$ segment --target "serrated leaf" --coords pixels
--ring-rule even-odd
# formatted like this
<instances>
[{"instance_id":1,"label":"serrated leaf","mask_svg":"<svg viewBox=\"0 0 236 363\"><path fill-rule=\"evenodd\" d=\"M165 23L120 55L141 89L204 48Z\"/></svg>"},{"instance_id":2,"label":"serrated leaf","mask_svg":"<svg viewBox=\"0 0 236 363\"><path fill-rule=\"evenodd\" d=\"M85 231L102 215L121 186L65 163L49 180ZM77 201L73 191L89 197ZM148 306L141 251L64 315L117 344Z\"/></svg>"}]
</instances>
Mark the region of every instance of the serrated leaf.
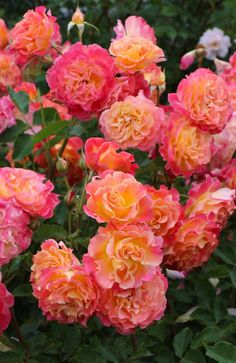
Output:
<instances>
[{"instance_id":1,"label":"serrated leaf","mask_svg":"<svg viewBox=\"0 0 236 363\"><path fill-rule=\"evenodd\" d=\"M215 326L213 327L208 327L204 329L200 332L195 335L193 339L190 347L194 349L202 346L205 344L212 343L214 343L220 339L221 339L224 334L224 330L221 329L221 330Z\"/></svg>"},{"instance_id":2,"label":"serrated leaf","mask_svg":"<svg viewBox=\"0 0 236 363\"><path fill-rule=\"evenodd\" d=\"M28 113L29 107L29 98L28 94L22 91L16 92L13 89L9 88L9 94L13 102L20 111L24 114Z\"/></svg>"},{"instance_id":3,"label":"serrated leaf","mask_svg":"<svg viewBox=\"0 0 236 363\"><path fill-rule=\"evenodd\" d=\"M34 233L34 237L39 241L41 242L47 239L51 238L59 241L64 239L67 238L68 234L68 233L62 226L51 224L52 225L46 224L42 224Z\"/></svg>"},{"instance_id":4,"label":"serrated leaf","mask_svg":"<svg viewBox=\"0 0 236 363\"><path fill-rule=\"evenodd\" d=\"M35 135L33 137L33 144L35 144L43 140L52 135L55 135L59 132L68 127L69 123L66 121L58 121L50 123Z\"/></svg>"},{"instance_id":5,"label":"serrated leaf","mask_svg":"<svg viewBox=\"0 0 236 363\"><path fill-rule=\"evenodd\" d=\"M19 161L23 159L23 158L31 153L33 147L32 136L31 136L27 134L22 134L18 136L14 144L14 148L13 157L14 160Z\"/></svg>"},{"instance_id":6,"label":"serrated leaf","mask_svg":"<svg viewBox=\"0 0 236 363\"><path fill-rule=\"evenodd\" d=\"M188 327L183 329L174 337L173 346L175 350L176 355L181 358L184 353L187 349L190 342L192 338L192 333L191 331Z\"/></svg>"},{"instance_id":7,"label":"serrated leaf","mask_svg":"<svg viewBox=\"0 0 236 363\"><path fill-rule=\"evenodd\" d=\"M220 363L235 363L236 361L236 346L230 343L225 341L223 341L216 343L213 347L207 346L206 349L206 355Z\"/></svg>"}]
</instances>

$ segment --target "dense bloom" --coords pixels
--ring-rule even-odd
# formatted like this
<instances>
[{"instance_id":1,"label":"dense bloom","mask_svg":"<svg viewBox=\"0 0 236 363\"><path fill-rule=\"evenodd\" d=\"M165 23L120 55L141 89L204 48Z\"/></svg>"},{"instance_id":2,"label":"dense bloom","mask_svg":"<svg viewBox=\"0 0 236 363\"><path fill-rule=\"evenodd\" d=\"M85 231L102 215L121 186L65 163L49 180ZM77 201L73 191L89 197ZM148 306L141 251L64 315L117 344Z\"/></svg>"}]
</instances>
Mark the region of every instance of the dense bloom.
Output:
<instances>
[{"instance_id":1,"label":"dense bloom","mask_svg":"<svg viewBox=\"0 0 236 363\"><path fill-rule=\"evenodd\" d=\"M116 226L122 226L133 223L145 221L149 217L150 219L150 210L152 205L151 200L147 195L145 186L140 183L130 174L117 171L110 174L107 174L101 179L95 176L92 180L86 187L87 199L87 203L84 207L85 213L89 216L96 219L98 223L109 222Z\"/></svg>"},{"instance_id":2,"label":"dense bloom","mask_svg":"<svg viewBox=\"0 0 236 363\"><path fill-rule=\"evenodd\" d=\"M13 57L8 53L3 51L0 51L0 93L2 92L6 92L8 86L9 87L14 87L18 85L20 83L21 79L21 72L19 68L15 62Z\"/></svg>"},{"instance_id":3,"label":"dense bloom","mask_svg":"<svg viewBox=\"0 0 236 363\"><path fill-rule=\"evenodd\" d=\"M0 134L7 128L12 126L16 123L15 120L15 114L14 116L15 107L9 96L2 96L4 97L0 98Z\"/></svg>"},{"instance_id":4,"label":"dense bloom","mask_svg":"<svg viewBox=\"0 0 236 363\"><path fill-rule=\"evenodd\" d=\"M85 46L78 42L70 47L63 55L57 58L54 64L49 70L47 76L47 80L53 95L67 106L71 114L76 116L82 120L87 120L94 114L101 111L105 106L110 92L113 88L115 75L116 72L113 60L105 49L96 44Z\"/></svg>"},{"instance_id":5,"label":"dense bloom","mask_svg":"<svg viewBox=\"0 0 236 363\"><path fill-rule=\"evenodd\" d=\"M225 223L229 215L232 214L235 208L234 199L235 195L235 191L226 187L223 187L221 182L218 179L210 177L211 176L207 175L206 180L192 187L188 193L189 197L184 212L186 217L191 217L195 216L199 214L203 214L208 216L212 215L213 220L221 225Z\"/></svg>"},{"instance_id":6,"label":"dense bloom","mask_svg":"<svg viewBox=\"0 0 236 363\"><path fill-rule=\"evenodd\" d=\"M27 227L30 222L30 216L25 212L12 200L8 200L0 199L0 266L7 263L27 248L31 244L32 231Z\"/></svg>"},{"instance_id":7,"label":"dense bloom","mask_svg":"<svg viewBox=\"0 0 236 363\"><path fill-rule=\"evenodd\" d=\"M138 148L144 151L150 151L154 148L160 137L159 133L164 117L164 111L160 108L155 106L153 102L145 97L141 92L137 97L129 96L123 101L114 103L110 109L104 111L101 115L99 120L103 134L105 135L105 138L117 142L121 148Z\"/></svg>"},{"instance_id":8,"label":"dense bloom","mask_svg":"<svg viewBox=\"0 0 236 363\"><path fill-rule=\"evenodd\" d=\"M136 163L133 155L127 152L118 152L119 145L114 142L105 141L103 138L96 137L87 139L85 146L85 161L87 166L92 169L99 174L107 170L113 170L126 172L131 174L135 174L135 170L139 167Z\"/></svg>"},{"instance_id":9,"label":"dense bloom","mask_svg":"<svg viewBox=\"0 0 236 363\"><path fill-rule=\"evenodd\" d=\"M56 22L56 18L52 16L50 11L46 11L46 9L43 5L35 8L35 10L28 10L21 21L19 21L11 31L11 40L10 47L17 55L19 63L23 64L27 61L33 56L43 56L47 54L49 50L53 43L59 43L61 39L59 31L59 26Z\"/></svg>"},{"instance_id":10,"label":"dense bloom","mask_svg":"<svg viewBox=\"0 0 236 363\"><path fill-rule=\"evenodd\" d=\"M213 155L210 164L212 169L213 168L220 168L224 166L228 163L229 163L233 156L236 149L236 112L234 112L229 122L227 123L225 127L220 133L213 136Z\"/></svg>"},{"instance_id":11,"label":"dense bloom","mask_svg":"<svg viewBox=\"0 0 236 363\"><path fill-rule=\"evenodd\" d=\"M150 96L150 90L147 82L145 79L143 74L139 73L134 74L118 76L115 79L115 81L114 86L109 95L109 97L106 104L106 108L110 108L113 104L114 103L118 101L122 101L127 97L131 95L132 96L137 96L140 91L144 91L143 92L147 98L148 97Z\"/></svg>"},{"instance_id":12,"label":"dense bloom","mask_svg":"<svg viewBox=\"0 0 236 363\"><path fill-rule=\"evenodd\" d=\"M109 226L104 228L100 227L97 234L90 241L88 248L88 254L84 256L83 262L87 271L93 274L99 285L104 288L111 288L114 284L118 284L122 288L134 288L138 287L145 281L149 281L155 274L156 267L160 265L163 256L161 251L162 241L162 237L155 237L149 228L142 225L129 225L119 230L115 229Z\"/></svg>"},{"instance_id":13,"label":"dense bloom","mask_svg":"<svg viewBox=\"0 0 236 363\"><path fill-rule=\"evenodd\" d=\"M218 56L222 58L224 58L227 54L231 45L230 37L224 34L224 32L220 29L216 27L212 28L214 29L209 29L203 33L199 40L199 44L203 46L204 46L206 53L206 58L210 60L211 60Z\"/></svg>"},{"instance_id":14,"label":"dense bloom","mask_svg":"<svg viewBox=\"0 0 236 363\"><path fill-rule=\"evenodd\" d=\"M8 43L9 37L8 30L4 20L0 18L0 49L4 49Z\"/></svg>"},{"instance_id":15,"label":"dense bloom","mask_svg":"<svg viewBox=\"0 0 236 363\"><path fill-rule=\"evenodd\" d=\"M143 329L157 320L160 320L164 313L167 301L165 295L168 285L167 280L158 267L155 274L150 281L144 283L139 287L135 289L122 289L116 286L110 289L101 289L101 294L98 307L97 314L105 326L114 326L120 334L126 334L134 333L136 327Z\"/></svg>"},{"instance_id":16,"label":"dense bloom","mask_svg":"<svg viewBox=\"0 0 236 363\"><path fill-rule=\"evenodd\" d=\"M190 218L184 219L174 236L172 236L167 249L164 264L172 269L182 271L192 270L192 268L200 266L209 259L210 256L217 246L219 242L217 237L219 233L219 229L216 223L211 220L208 216L199 214L199 215Z\"/></svg>"},{"instance_id":17,"label":"dense bloom","mask_svg":"<svg viewBox=\"0 0 236 363\"><path fill-rule=\"evenodd\" d=\"M67 163L67 169L66 174L69 184L73 185L73 184L77 183L82 180L83 175L83 171L80 166L80 155L79 151L83 145L83 140L79 137L72 137L69 138L65 148L61 156ZM34 158L35 162L43 168L48 169L48 164L44 149L43 148L43 142L39 142L34 147ZM57 159L62 146L62 141L50 148L50 152L52 159L56 160Z\"/></svg>"},{"instance_id":18,"label":"dense bloom","mask_svg":"<svg viewBox=\"0 0 236 363\"><path fill-rule=\"evenodd\" d=\"M202 130L214 133L220 132L228 121L231 115L231 111L230 97L227 86L223 79L208 69L200 68L192 73L180 82L178 86L177 93L169 94L169 101L174 109L181 112L190 119L193 124Z\"/></svg>"},{"instance_id":19,"label":"dense bloom","mask_svg":"<svg viewBox=\"0 0 236 363\"><path fill-rule=\"evenodd\" d=\"M166 168L171 170L174 175L183 175L186 177L190 176L194 173L201 172L210 161L212 153L212 138L210 134L204 133L196 127L190 124L189 119L181 113L173 112L168 116L166 128L160 149L160 153L167 162Z\"/></svg>"},{"instance_id":20,"label":"dense bloom","mask_svg":"<svg viewBox=\"0 0 236 363\"><path fill-rule=\"evenodd\" d=\"M153 215L151 219L147 221L148 225L152 230L155 235L160 236L164 236L171 231L172 231L179 219L181 214L181 206L179 202L179 192L175 189L168 189L165 185L161 185L158 190L151 186L147 186L147 192L153 201L153 205L152 209Z\"/></svg>"},{"instance_id":21,"label":"dense bloom","mask_svg":"<svg viewBox=\"0 0 236 363\"><path fill-rule=\"evenodd\" d=\"M73 254L71 249L66 248L63 242L58 243L53 240L47 240L42 245L42 249L34 256L33 261L31 279L34 295L39 300L39 306L48 320L55 320L64 324L79 323L86 326L87 319L92 315L96 308L99 296L99 290L96 284L90 276L85 271Z\"/></svg>"},{"instance_id":22,"label":"dense bloom","mask_svg":"<svg viewBox=\"0 0 236 363\"><path fill-rule=\"evenodd\" d=\"M113 39L109 49L110 54L114 56L116 65L121 71L133 73L142 70L155 62L159 62L164 60L164 51L156 45L156 38L153 30L142 17L130 16L125 20L125 27L118 19L118 23L114 30L117 36L116 39Z\"/></svg>"},{"instance_id":23,"label":"dense bloom","mask_svg":"<svg viewBox=\"0 0 236 363\"><path fill-rule=\"evenodd\" d=\"M12 294L8 291L5 285L1 282L0 283L0 335L7 328L9 324L11 319L11 315L10 308L13 306L14 302L14 298Z\"/></svg>"},{"instance_id":24,"label":"dense bloom","mask_svg":"<svg viewBox=\"0 0 236 363\"><path fill-rule=\"evenodd\" d=\"M48 218L52 217L53 213L55 207L59 202L57 195L51 192L54 188L53 184L49 181L45 181L45 176L26 169L5 167L0 169L0 197L7 200L14 198L18 205L24 210L34 217L41 217Z\"/></svg>"}]
</instances>

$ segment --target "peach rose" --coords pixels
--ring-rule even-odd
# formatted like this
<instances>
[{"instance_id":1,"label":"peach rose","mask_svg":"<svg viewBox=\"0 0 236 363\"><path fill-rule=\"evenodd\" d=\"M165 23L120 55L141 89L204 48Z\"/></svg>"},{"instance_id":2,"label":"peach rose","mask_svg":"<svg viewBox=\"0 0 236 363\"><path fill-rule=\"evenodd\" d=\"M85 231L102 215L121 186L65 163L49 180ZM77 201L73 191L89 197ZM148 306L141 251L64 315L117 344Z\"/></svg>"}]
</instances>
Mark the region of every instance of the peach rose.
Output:
<instances>
[{"instance_id":1,"label":"peach rose","mask_svg":"<svg viewBox=\"0 0 236 363\"><path fill-rule=\"evenodd\" d=\"M70 113L82 120L87 120L97 113L103 110L107 102L110 93L114 86L114 81L116 72L113 60L105 49L96 44L85 46L78 42L70 47L64 54L56 59L54 64L49 70L47 74L47 80L53 96L68 107Z\"/></svg>"},{"instance_id":2,"label":"peach rose","mask_svg":"<svg viewBox=\"0 0 236 363\"><path fill-rule=\"evenodd\" d=\"M20 69L15 62L14 58L8 53L3 51L0 51L0 94L6 92L8 87L14 87L18 85L21 81L21 77L22 78Z\"/></svg>"},{"instance_id":3,"label":"peach rose","mask_svg":"<svg viewBox=\"0 0 236 363\"><path fill-rule=\"evenodd\" d=\"M162 241L162 237L156 237L148 227L135 225L128 225L120 230L116 230L109 226L104 228L100 227L97 234L90 241L88 248L88 254L84 256L83 260L86 270L94 276L98 284L103 288L110 288L115 284L124 289L131 288L138 288L144 281L148 281L155 275L156 267L160 265L163 256L161 251Z\"/></svg>"},{"instance_id":4,"label":"peach rose","mask_svg":"<svg viewBox=\"0 0 236 363\"><path fill-rule=\"evenodd\" d=\"M80 166L80 161L81 157L79 151L83 147L83 142L81 138L76 136L68 139L67 144L61 156L62 159L66 161L67 165L67 171L64 173L67 177L69 184L72 185L78 183L82 180L83 176L83 171ZM43 143L45 142L41 142L34 145L34 161L43 168L48 169L48 164L44 149L43 148ZM50 148L50 153L53 160L57 160L59 152L62 146L62 141L61 141ZM54 175L59 175L56 171Z\"/></svg>"},{"instance_id":5,"label":"peach rose","mask_svg":"<svg viewBox=\"0 0 236 363\"><path fill-rule=\"evenodd\" d=\"M171 112L166 121L166 127L160 149L160 153L167 162L166 168L171 170L174 175L183 175L187 177L191 176L194 173L202 172L210 160L212 155L212 138L210 134L204 133L196 127L192 125L187 117L182 114L175 112Z\"/></svg>"},{"instance_id":6,"label":"peach rose","mask_svg":"<svg viewBox=\"0 0 236 363\"><path fill-rule=\"evenodd\" d=\"M0 199L0 266L1 266L7 263L26 249L27 249L31 242L32 235L32 231L27 227L30 222L30 216L25 212L16 204L14 200L7 200Z\"/></svg>"},{"instance_id":7,"label":"peach rose","mask_svg":"<svg viewBox=\"0 0 236 363\"><path fill-rule=\"evenodd\" d=\"M130 334L135 332L135 328L139 327L144 329L154 322L161 319L165 310L167 301L165 295L168 285L167 280L158 267L155 274L150 281L144 283L139 287L135 289L126 289L124 290L116 286L110 289L101 289L100 298L97 313L102 323L106 326L114 326L120 334Z\"/></svg>"},{"instance_id":8,"label":"peach rose","mask_svg":"<svg viewBox=\"0 0 236 363\"><path fill-rule=\"evenodd\" d=\"M19 63L23 64L27 61L34 56L45 56L48 52L53 43L61 43L61 38L59 30L59 26L56 22L56 18L52 16L50 10L48 12L44 6L39 6L32 10L28 10L24 15L23 19L17 23L10 33L11 40L10 47L11 50L16 53Z\"/></svg>"},{"instance_id":9,"label":"peach rose","mask_svg":"<svg viewBox=\"0 0 236 363\"><path fill-rule=\"evenodd\" d=\"M150 186L146 186L148 195L150 196L153 202L153 206L152 209L153 215L151 219L147 221L148 225L156 236L164 236L172 231L175 226L179 220L181 213L182 209L179 200L179 194L176 189L172 189L168 190L168 189L165 185L161 185L158 190Z\"/></svg>"},{"instance_id":10,"label":"peach rose","mask_svg":"<svg viewBox=\"0 0 236 363\"><path fill-rule=\"evenodd\" d=\"M205 181L202 182L196 185L191 188L188 194L189 198L186 204L184 211L185 217L191 217L195 216L199 214L203 214L208 216L212 215L212 219L221 226L225 224L228 218L233 212L235 209L235 205L234 201L235 195L235 190L224 187L220 181L207 175Z\"/></svg>"},{"instance_id":11,"label":"peach rose","mask_svg":"<svg viewBox=\"0 0 236 363\"><path fill-rule=\"evenodd\" d=\"M142 17L130 16L125 20L125 28L119 19L118 23L114 30L118 38L112 40L109 50L110 54L115 57L115 63L119 69L123 72L136 73L134 72L141 71L154 62L159 62L165 60L163 50L156 45L156 38L153 30Z\"/></svg>"},{"instance_id":12,"label":"peach rose","mask_svg":"<svg viewBox=\"0 0 236 363\"><path fill-rule=\"evenodd\" d=\"M137 148L143 151L151 151L160 139L159 132L160 129L164 120L164 111L160 108L155 106L155 105L152 101L148 99L140 92L137 97L129 96L123 101L114 103L110 109L104 111L101 115L99 121L101 126L101 130L107 139L115 141L122 149L131 148Z\"/></svg>"},{"instance_id":13,"label":"peach rose","mask_svg":"<svg viewBox=\"0 0 236 363\"><path fill-rule=\"evenodd\" d=\"M37 287L40 283L40 279L43 271L47 270L62 269L67 271L77 266L80 266L80 263L73 253L72 249L66 247L62 241L58 243L52 239L48 239L41 244L41 250L36 253L33 257L33 264L31 268L31 282L34 286L35 294L38 295L37 291L38 291Z\"/></svg>"},{"instance_id":14,"label":"peach rose","mask_svg":"<svg viewBox=\"0 0 236 363\"><path fill-rule=\"evenodd\" d=\"M177 89L177 93L169 94L169 102L176 111L179 111L191 120L192 124L196 126L200 129L214 134L219 132L223 129L230 117L232 112L229 92L226 84L222 77L218 76L208 69L200 68L181 81Z\"/></svg>"},{"instance_id":15,"label":"peach rose","mask_svg":"<svg viewBox=\"0 0 236 363\"><path fill-rule=\"evenodd\" d=\"M80 323L82 325L86 325L87 320L94 312L97 306L99 295L99 290L96 284L90 276L85 271L70 249L66 248L62 242L58 243L53 240L48 240L42 245L42 249L34 256L32 269L31 280L34 295L38 300L39 306L48 320L54 320L64 324Z\"/></svg>"},{"instance_id":16,"label":"peach rose","mask_svg":"<svg viewBox=\"0 0 236 363\"><path fill-rule=\"evenodd\" d=\"M145 186L140 183L130 174L117 171L106 175L101 179L95 176L90 183L86 185L87 199L87 203L84 207L84 210L87 215L95 219L98 223L109 222L115 226L124 226L128 224L145 221L148 218L150 218L150 210L152 206L151 199L147 195Z\"/></svg>"},{"instance_id":17,"label":"peach rose","mask_svg":"<svg viewBox=\"0 0 236 363\"><path fill-rule=\"evenodd\" d=\"M51 218L53 214L54 209L59 202L57 195L51 192L54 188L53 184L49 180L47 181L45 180L45 176L26 169L5 167L0 169L0 197L7 200L14 198L18 205L32 216L35 217Z\"/></svg>"},{"instance_id":18,"label":"peach rose","mask_svg":"<svg viewBox=\"0 0 236 363\"><path fill-rule=\"evenodd\" d=\"M135 175L135 171L138 167L132 154L123 151L118 153L119 145L113 142L106 141L102 138L95 137L87 139L85 146L85 161L87 166L91 169L100 174L108 170L121 171Z\"/></svg>"},{"instance_id":19,"label":"peach rose","mask_svg":"<svg viewBox=\"0 0 236 363\"><path fill-rule=\"evenodd\" d=\"M0 98L0 134L6 130L7 128L12 126L15 125L16 122L15 117L15 106L9 96L2 96L4 97Z\"/></svg>"},{"instance_id":20,"label":"peach rose","mask_svg":"<svg viewBox=\"0 0 236 363\"><path fill-rule=\"evenodd\" d=\"M5 329L7 329L8 326L11 320L11 315L10 308L13 306L14 302L14 298L12 294L8 291L5 285L1 282L0 283L0 334L2 334Z\"/></svg>"},{"instance_id":21,"label":"peach rose","mask_svg":"<svg viewBox=\"0 0 236 363\"><path fill-rule=\"evenodd\" d=\"M7 46L9 38L8 30L4 20L0 18L0 49L4 49Z\"/></svg>"},{"instance_id":22,"label":"peach rose","mask_svg":"<svg viewBox=\"0 0 236 363\"><path fill-rule=\"evenodd\" d=\"M199 266L200 266L208 260L219 243L218 236L219 232L219 228L216 223L211 220L208 216L199 214L193 217L189 218L183 220L179 228L169 242L164 262L166 266L172 269L180 271L187 271Z\"/></svg>"}]
</instances>

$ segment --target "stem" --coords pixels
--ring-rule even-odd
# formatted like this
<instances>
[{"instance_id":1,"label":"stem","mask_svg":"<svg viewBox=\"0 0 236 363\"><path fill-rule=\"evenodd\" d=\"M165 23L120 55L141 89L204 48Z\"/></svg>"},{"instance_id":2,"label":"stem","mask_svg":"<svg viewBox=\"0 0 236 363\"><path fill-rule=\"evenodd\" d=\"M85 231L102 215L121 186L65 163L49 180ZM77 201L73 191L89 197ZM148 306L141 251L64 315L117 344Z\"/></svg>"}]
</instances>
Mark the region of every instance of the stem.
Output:
<instances>
[{"instance_id":1,"label":"stem","mask_svg":"<svg viewBox=\"0 0 236 363\"><path fill-rule=\"evenodd\" d=\"M68 142L68 138L67 138L65 139L64 139L60 149L58 153L58 157L61 157L66 147ZM52 162L51 168L49 168L48 178L50 179L53 175L56 167L57 159L57 157L53 163Z\"/></svg>"},{"instance_id":2,"label":"stem","mask_svg":"<svg viewBox=\"0 0 236 363\"><path fill-rule=\"evenodd\" d=\"M130 337L131 338L131 342L133 353L136 353L137 351L137 340L135 335L133 334L131 334Z\"/></svg>"},{"instance_id":3,"label":"stem","mask_svg":"<svg viewBox=\"0 0 236 363\"><path fill-rule=\"evenodd\" d=\"M25 351L26 359L28 359L31 355L28 347L21 333L20 328L17 322L15 315L14 309L12 308L11 307L12 320L11 322L13 326L16 333L16 335L23 347Z\"/></svg>"}]
</instances>

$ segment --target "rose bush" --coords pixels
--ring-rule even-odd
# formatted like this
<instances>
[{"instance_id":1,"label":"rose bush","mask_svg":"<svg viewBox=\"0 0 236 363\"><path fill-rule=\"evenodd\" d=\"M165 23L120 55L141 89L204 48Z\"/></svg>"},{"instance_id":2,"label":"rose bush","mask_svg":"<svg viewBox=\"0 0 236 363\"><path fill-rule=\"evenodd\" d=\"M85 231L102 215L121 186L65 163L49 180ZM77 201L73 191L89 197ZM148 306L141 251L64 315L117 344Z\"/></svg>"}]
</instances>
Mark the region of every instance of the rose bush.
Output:
<instances>
[{"instance_id":1,"label":"rose bush","mask_svg":"<svg viewBox=\"0 0 236 363\"><path fill-rule=\"evenodd\" d=\"M7 28L7 19L0 19L0 273L0 362L27 363L77 362L116 363L135 362L180 363L234 363L236 359L236 293L235 203L236 199L235 128L235 90L236 52L225 63L216 57L226 55L231 42L228 36L216 28L204 32L195 49L186 51L179 63L181 70L193 67L189 75L185 74L174 92L164 92L168 85L165 74L166 51L156 37L154 29L142 17L133 15L117 22L107 48L96 43L86 44L86 31L97 31L78 7L68 24L68 40L61 37L59 21L44 5L28 10L12 28ZM212 61L211 69L202 66L203 57ZM198 59L198 69L194 69L194 61Z\"/></svg>"}]
</instances>

